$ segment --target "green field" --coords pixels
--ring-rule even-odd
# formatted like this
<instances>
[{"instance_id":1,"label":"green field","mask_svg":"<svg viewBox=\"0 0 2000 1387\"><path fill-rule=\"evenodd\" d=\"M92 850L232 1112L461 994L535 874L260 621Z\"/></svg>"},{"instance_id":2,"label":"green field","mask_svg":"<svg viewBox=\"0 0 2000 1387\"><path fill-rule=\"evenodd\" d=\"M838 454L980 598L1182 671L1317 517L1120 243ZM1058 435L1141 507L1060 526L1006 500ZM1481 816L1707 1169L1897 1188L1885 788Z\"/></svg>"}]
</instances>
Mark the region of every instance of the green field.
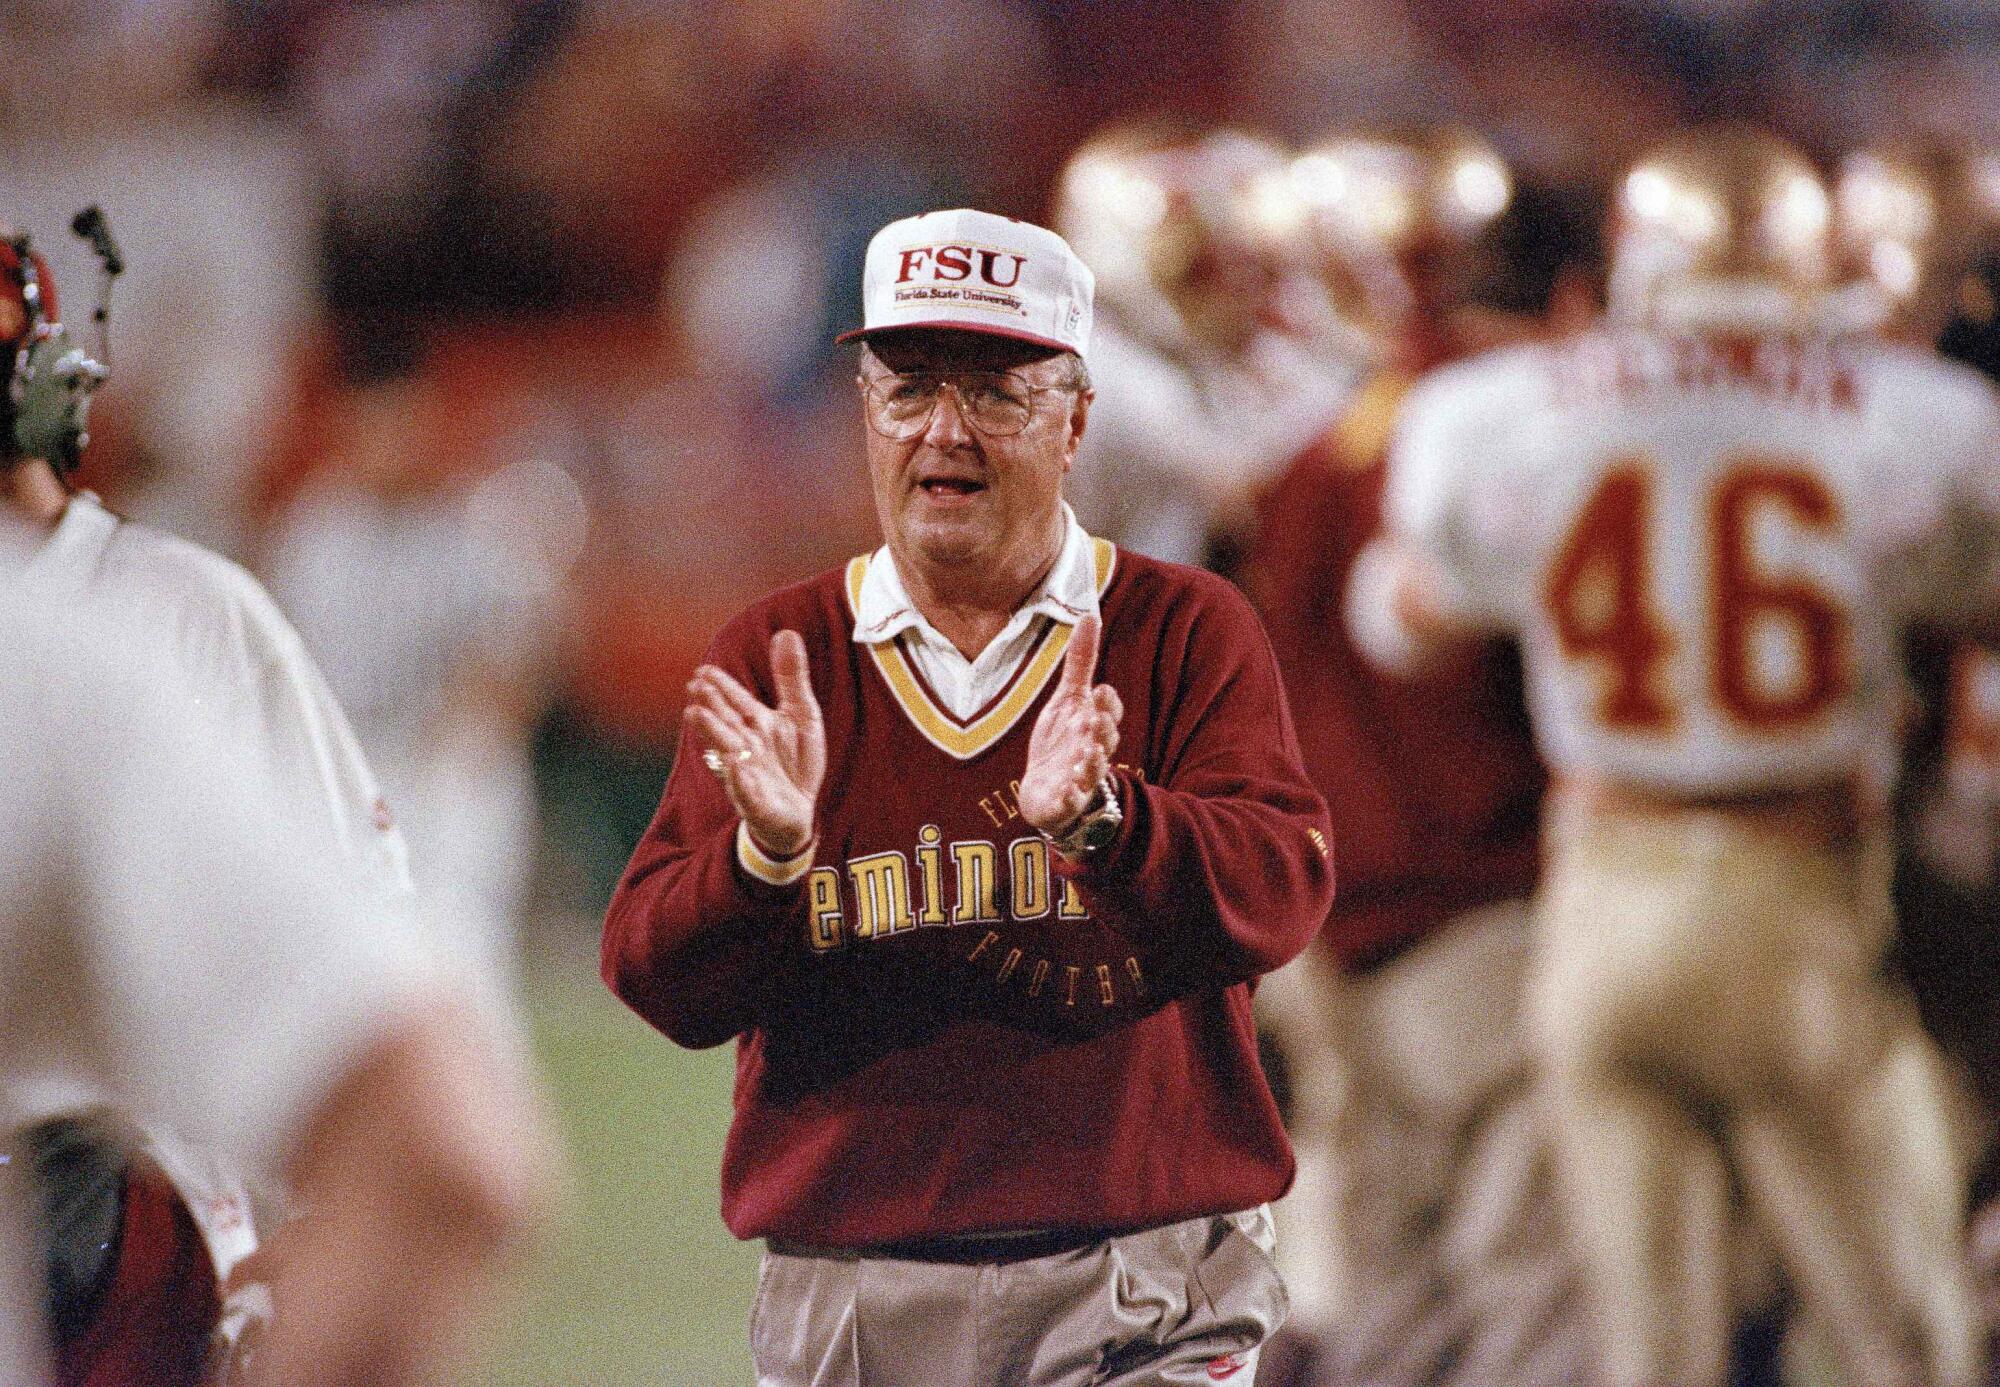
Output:
<instances>
[{"instance_id":1,"label":"green field","mask_svg":"<svg viewBox=\"0 0 2000 1387\"><path fill-rule=\"evenodd\" d=\"M673 1046L620 1005L597 979L596 940L574 932L530 962L525 990L534 1040L569 1158L570 1191L554 1234L482 1337L483 1361L467 1368L463 1387L652 1387L742 1387L751 1381L746 1329L760 1246L732 1240L718 1213L718 1164L729 1111L734 1047L690 1054Z\"/></svg>"}]
</instances>

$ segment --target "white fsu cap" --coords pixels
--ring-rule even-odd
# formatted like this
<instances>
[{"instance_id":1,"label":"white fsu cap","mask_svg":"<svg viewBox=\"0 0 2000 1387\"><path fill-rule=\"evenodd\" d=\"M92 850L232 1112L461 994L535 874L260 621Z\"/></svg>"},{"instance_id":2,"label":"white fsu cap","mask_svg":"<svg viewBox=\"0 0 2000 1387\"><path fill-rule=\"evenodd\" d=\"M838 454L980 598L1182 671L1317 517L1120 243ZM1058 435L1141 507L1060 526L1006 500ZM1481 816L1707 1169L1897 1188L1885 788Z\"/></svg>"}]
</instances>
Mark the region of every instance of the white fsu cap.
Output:
<instances>
[{"instance_id":1,"label":"white fsu cap","mask_svg":"<svg viewBox=\"0 0 2000 1387\"><path fill-rule=\"evenodd\" d=\"M890 223L873 237L867 250L863 279L864 325L835 339L843 342L906 329L949 329L992 334L1084 355L1092 325L1094 276L1058 234L1039 226L977 210L955 209L928 213Z\"/></svg>"}]
</instances>

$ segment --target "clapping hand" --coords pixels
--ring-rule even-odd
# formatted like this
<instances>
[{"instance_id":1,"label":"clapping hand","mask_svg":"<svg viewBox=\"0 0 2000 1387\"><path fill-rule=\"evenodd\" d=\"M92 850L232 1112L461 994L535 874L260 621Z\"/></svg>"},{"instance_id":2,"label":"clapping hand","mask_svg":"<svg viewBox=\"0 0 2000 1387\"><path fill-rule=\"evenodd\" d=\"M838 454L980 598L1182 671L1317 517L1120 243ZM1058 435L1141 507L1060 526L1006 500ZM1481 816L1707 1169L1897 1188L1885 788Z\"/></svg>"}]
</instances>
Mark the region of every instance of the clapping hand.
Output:
<instances>
[{"instance_id":1,"label":"clapping hand","mask_svg":"<svg viewBox=\"0 0 2000 1387\"><path fill-rule=\"evenodd\" d=\"M826 768L826 743L821 711L810 683L804 642L795 630L779 631L770 646L777 707L763 705L735 678L711 664L698 667L688 686L688 720L705 764L717 775L755 844L777 860L798 856L813 840L816 802Z\"/></svg>"},{"instance_id":2,"label":"clapping hand","mask_svg":"<svg viewBox=\"0 0 2000 1387\"><path fill-rule=\"evenodd\" d=\"M1016 798L1023 818L1035 829L1057 838L1074 824L1090 804L1107 773L1119 741L1118 725L1124 711L1118 694L1109 684L1092 685L1100 644L1102 620L1093 614L1075 627L1064 660L1059 685L1040 714L1032 731L1026 766Z\"/></svg>"}]
</instances>

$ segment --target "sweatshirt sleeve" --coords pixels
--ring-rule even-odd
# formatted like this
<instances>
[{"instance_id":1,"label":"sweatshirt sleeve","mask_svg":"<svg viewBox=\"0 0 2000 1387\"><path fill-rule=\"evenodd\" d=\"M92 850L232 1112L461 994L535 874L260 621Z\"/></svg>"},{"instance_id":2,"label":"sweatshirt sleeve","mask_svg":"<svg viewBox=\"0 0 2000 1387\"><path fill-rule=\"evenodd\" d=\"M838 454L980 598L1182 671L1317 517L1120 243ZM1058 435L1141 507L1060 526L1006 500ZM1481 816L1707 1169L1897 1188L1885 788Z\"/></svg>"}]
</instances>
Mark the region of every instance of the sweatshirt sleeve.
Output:
<instances>
[{"instance_id":1,"label":"sweatshirt sleeve","mask_svg":"<svg viewBox=\"0 0 2000 1387\"><path fill-rule=\"evenodd\" d=\"M1069 869L1095 916L1136 941L1153 941L1178 958L1189 975L1229 984L1276 969L1302 950L1323 925L1332 900L1334 877L1327 807L1305 774L1271 645L1246 601L1220 579L1213 579L1191 620L1170 629L1163 660L1180 647L1175 694L1156 731L1158 780L1151 783L1121 768L1117 785L1126 816L1119 835L1106 849Z\"/></svg>"},{"instance_id":2,"label":"sweatshirt sleeve","mask_svg":"<svg viewBox=\"0 0 2000 1387\"><path fill-rule=\"evenodd\" d=\"M645 1020L683 1047L700 1048L723 1043L760 1023L787 969L784 931L803 918L802 905L812 848L788 863L767 858L749 839L717 778L706 769L685 726L659 809L621 878L606 914L600 963L606 985ZM767 655L753 661L746 653L764 643L725 632L711 648L706 659L731 673L763 700L772 697Z\"/></svg>"}]
</instances>

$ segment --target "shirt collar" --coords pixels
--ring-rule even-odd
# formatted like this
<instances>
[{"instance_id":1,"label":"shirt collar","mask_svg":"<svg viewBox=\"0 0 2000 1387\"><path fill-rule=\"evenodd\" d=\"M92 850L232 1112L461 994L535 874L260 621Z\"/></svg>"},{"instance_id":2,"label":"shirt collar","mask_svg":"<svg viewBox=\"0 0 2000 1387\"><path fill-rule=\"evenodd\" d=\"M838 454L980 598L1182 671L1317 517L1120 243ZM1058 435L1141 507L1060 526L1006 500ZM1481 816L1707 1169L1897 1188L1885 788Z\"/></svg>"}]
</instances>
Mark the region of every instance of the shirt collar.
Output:
<instances>
[{"instance_id":1,"label":"shirt collar","mask_svg":"<svg viewBox=\"0 0 2000 1387\"><path fill-rule=\"evenodd\" d=\"M83 588L118 524L118 519L103 507L94 493L86 490L73 494L56 525L25 566L23 576L33 582L69 592Z\"/></svg>"},{"instance_id":2,"label":"shirt collar","mask_svg":"<svg viewBox=\"0 0 2000 1387\"><path fill-rule=\"evenodd\" d=\"M1065 531L1062 548L1044 580L1016 610L1016 614L1046 615L1060 624L1073 625L1099 610L1094 546L1067 503L1062 506ZM886 544L872 555L860 587L853 640L873 645L891 639L913 628L943 640L912 601Z\"/></svg>"}]
</instances>

